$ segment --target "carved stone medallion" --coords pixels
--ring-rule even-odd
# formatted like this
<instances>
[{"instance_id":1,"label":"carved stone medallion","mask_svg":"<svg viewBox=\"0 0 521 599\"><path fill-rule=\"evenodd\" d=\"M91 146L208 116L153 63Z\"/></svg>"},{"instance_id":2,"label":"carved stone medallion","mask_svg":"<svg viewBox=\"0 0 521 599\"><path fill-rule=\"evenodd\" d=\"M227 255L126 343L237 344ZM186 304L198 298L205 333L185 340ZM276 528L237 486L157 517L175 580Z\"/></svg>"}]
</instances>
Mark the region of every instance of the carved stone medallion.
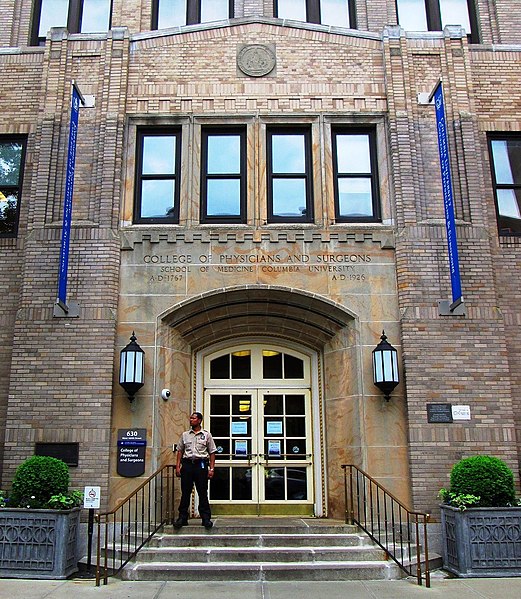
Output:
<instances>
[{"instance_id":1,"label":"carved stone medallion","mask_svg":"<svg viewBox=\"0 0 521 599\"><path fill-rule=\"evenodd\" d=\"M270 73L274 68L276 64L276 57L274 51L265 45L259 44L254 44L243 47L238 53L237 60L238 68L245 74L254 77L261 77Z\"/></svg>"}]
</instances>

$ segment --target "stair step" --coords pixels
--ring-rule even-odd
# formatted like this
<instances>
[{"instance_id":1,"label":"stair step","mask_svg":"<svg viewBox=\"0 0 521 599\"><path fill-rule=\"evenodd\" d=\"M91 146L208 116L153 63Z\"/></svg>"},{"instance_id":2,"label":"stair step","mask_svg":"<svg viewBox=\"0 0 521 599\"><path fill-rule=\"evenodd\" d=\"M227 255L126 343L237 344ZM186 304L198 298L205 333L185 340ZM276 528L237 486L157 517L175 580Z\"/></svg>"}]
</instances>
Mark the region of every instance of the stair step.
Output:
<instances>
[{"instance_id":1,"label":"stair step","mask_svg":"<svg viewBox=\"0 0 521 599\"><path fill-rule=\"evenodd\" d=\"M220 534L212 529L211 534L205 533L167 534L156 534L149 543L149 547L231 547L235 546L252 547L295 547L304 546L311 547L335 545L345 547L371 544L365 535L352 533L345 534L339 533L318 535L314 534L293 533L243 534Z\"/></svg>"},{"instance_id":2,"label":"stair step","mask_svg":"<svg viewBox=\"0 0 521 599\"><path fill-rule=\"evenodd\" d=\"M270 547L242 547L217 547L211 548L201 547L197 548L187 547L181 552L172 547L145 548L140 551L136 559L137 563L146 562L162 562L183 563L187 561L200 563L247 562L281 562L285 563L294 562L301 562L354 561L384 560L385 554L381 549L370 546L348 547L294 547L290 548Z\"/></svg>"},{"instance_id":3,"label":"stair step","mask_svg":"<svg viewBox=\"0 0 521 599\"><path fill-rule=\"evenodd\" d=\"M345 561L339 562L319 561L311 563L294 562L278 563L271 562L255 563L248 562L204 563L185 562L181 564L160 562L138 563L124 569L121 576L125 580L166 580L214 581L301 580L317 581L324 580L386 580L397 579L400 575L399 570L393 562L385 561Z\"/></svg>"}]
</instances>

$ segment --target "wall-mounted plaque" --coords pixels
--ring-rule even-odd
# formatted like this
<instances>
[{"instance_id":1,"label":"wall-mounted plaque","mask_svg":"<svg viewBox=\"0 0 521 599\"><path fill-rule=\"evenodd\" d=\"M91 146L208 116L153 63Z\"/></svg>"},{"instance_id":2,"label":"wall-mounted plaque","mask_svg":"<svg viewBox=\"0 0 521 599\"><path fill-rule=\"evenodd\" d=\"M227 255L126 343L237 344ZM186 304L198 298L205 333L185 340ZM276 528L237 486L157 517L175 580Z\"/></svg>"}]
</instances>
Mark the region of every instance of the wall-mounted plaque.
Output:
<instances>
[{"instance_id":1,"label":"wall-mounted plaque","mask_svg":"<svg viewBox=\"0 0 521 599\"><path fill-rule=\"evenodd\" d=\"M38 456L47 456L56 458L61 460L69 466L77 467L79 460L79 443L58 443L36 442L34 453Z\"/></svg>"},{"instance_id":2,"label":"wall-mounted plaque","mask_svg":"<svg viewBox=\"0 0 521 599\"><path fill-rule=\"evenodd\" d=\"M451 404L432 403L434 404L427 404L427 417L429 423L453 423L452 408Z\"/></svg>"},{"instance_id":3,"label":"wall-mounted plaque","mask_svg":"<svg viewBox=\"0 0 521 599\"><path fill-rule=\"evenodd\" d=\"M117 473L121 476L128 477L134 477L141 476L145 470L146 440L147 430L143 428L136 429L118 429Z\"/></svg>"}]
</instances>

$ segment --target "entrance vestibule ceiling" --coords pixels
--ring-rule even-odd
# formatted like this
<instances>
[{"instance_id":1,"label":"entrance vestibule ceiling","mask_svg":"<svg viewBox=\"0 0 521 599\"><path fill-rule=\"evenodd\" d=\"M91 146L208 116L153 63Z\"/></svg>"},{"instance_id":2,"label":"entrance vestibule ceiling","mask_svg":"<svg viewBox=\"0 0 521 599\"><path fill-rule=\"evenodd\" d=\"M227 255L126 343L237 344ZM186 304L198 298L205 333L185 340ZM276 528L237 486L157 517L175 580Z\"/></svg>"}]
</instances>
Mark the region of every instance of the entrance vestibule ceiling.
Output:
<instances>
[{"instance_id":1,"label":"entrance vestibule ceiling","mask_svg":"<svg viewBox=\"0 0 521 599\"><path fill-rule=\"evenodd\" d=\"M274 335L305 344L319 350L340 330L353 321L354 317L346 308L324 297L301 290L277 286L261 285L252 285L217 289L204 293L172 307L162 319L164 323L175 328L184 339L195 351L216 342L245 335Z\"/></svg>"}]
</instances>

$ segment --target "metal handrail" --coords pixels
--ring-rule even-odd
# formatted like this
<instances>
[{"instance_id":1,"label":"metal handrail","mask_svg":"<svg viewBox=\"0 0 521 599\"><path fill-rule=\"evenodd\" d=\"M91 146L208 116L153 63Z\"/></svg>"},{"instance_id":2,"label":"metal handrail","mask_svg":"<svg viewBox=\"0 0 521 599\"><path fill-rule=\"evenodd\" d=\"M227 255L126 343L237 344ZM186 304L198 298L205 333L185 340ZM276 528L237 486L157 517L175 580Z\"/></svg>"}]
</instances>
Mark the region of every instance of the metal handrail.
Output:
<instances>
[{"instance_id":1,"label":"metal handrail","mask_svg":"<svg viewBox=\"0 0 521 599\"><path fill-rule=\"evenodd\" d=\"M427 532L427 525L429 514L410 510L399 500L368 474L356 466L349 464L341 466L344 471L345 507L345 523L356 524L370 536L402 570L411 576L416 576L419 586L425 579L425 586L430 588L430 577ZM422 571L420 528L423 534L423 554L424 562Z\"/></svg>"},{"instance_id":2,"label":"metal handrail","mask_svg":"<svg viewBox=\"0 0 521 599\"><path fill-rule=\"evenodd\" d=\"M174 512L174 487L175 465L166 465L155 472L112 510L96 514L97 536L96 586L100 586L101 578L105 586L108 582L109 570L111 575L116 575L137 553L141 548L163 525L172 521Z\"/></svg>"}]
</instances>

